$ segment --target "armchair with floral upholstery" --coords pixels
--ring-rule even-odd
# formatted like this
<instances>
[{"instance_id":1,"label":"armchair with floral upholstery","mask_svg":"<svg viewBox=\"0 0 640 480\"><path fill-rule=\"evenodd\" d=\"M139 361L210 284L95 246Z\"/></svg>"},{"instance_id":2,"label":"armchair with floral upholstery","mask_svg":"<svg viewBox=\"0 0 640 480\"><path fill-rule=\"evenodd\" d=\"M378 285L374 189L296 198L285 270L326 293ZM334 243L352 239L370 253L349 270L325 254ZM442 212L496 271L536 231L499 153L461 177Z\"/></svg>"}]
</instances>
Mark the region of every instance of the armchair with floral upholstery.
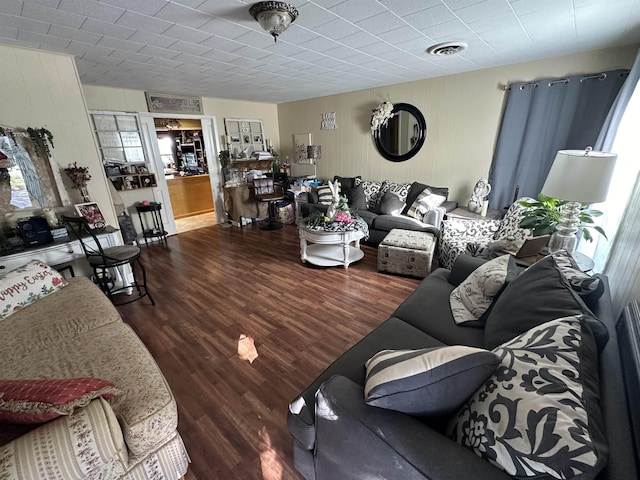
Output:
<instances>
[{"instance_id":1,"label":"armchair with floral upholstery","mask_svg":"<svg viewBox=\"0 0 640 480\"><path fill-rule=\"evenodd\" d=\"M442 224L439 249L440 254L439 258L441 267L451 269L456 258L461 254L466 253L472 255L476 255L483 249L493 242L507 239L522 240L533 235L529 229L521 229L519 225L526 207L521 206L518 202L523 200L536 201L527 197L523 197L511 205L501 220L483 219L472 219L453 217L445 219Z\"/></svg>"}]
</instances>

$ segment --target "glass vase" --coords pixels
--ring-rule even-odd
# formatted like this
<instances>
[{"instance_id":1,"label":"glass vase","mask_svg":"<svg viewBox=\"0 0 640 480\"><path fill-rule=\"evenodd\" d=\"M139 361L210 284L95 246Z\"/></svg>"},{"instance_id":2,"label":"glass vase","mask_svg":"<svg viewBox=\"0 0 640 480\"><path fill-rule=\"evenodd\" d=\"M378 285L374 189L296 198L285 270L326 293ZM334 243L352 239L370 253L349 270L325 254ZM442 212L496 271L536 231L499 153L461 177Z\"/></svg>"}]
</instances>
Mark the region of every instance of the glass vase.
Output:
<instances>
[{"instance_id":1,"label":"glass vase","mask_svg":"<svg viewBox=\"0 0 640 480\"><path fill-rule=\"evenodd\" d=\"M91 202L88 191L86 187L79 187L79 190L85 204Z\"/></svg>"}]
</instances>

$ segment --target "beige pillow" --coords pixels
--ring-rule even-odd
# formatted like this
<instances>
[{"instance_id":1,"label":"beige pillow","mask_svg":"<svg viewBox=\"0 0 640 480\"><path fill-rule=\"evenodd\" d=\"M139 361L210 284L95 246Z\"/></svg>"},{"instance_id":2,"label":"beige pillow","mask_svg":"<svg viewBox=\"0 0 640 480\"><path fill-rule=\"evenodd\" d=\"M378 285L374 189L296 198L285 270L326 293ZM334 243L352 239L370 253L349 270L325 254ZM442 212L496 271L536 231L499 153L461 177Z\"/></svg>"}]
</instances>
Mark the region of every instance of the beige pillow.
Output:
<instances>
[{"instance_id":1,"label":"beige pillow","mask_svg":"<svg viewBox=\"0 0 640 480\"><path fill-rule=\"evenodd\" d=\"M455 322L459 324L478 320L490 306L494 296L498 293L506 281L510 255L503 255L485 263L475 270L457 287L450 293L450 306Z\"/></svg>"}]
</instances>

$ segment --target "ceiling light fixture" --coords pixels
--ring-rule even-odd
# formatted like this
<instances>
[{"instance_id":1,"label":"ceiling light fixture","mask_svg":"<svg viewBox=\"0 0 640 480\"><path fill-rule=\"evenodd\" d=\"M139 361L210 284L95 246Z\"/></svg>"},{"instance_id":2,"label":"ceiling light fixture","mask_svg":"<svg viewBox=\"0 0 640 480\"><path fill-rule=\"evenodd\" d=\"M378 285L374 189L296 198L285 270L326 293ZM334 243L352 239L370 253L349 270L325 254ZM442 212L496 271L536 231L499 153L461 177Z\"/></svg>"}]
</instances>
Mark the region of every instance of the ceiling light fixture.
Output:
<instances>
[{"instance_id":1,"label":"ceiling light fixture","mask_svg":"<svg viewBox=\"0 0 640 480\"><path fill-rule=\"evenodd\" d=\"M259 22L263 29L270 33L274 38L274 42L277 41L277 37L288 28L290 24L294 22L298 16L298 10L293 6L284 2L274 1L263 1L252 5L249 10L254 19Z\"/></svg>"},{"instance_id":2,"label":"ceiling light fixture","mask_svg":"<svg viewBox=\"0 0 640 480\"><path fill-rule=\"evenodd\" d=\"M448 56L458 54L467 49L468 45L463 42L446 42L438 44L432 46L427 49L427 53L431 55L440 56Z\"/></svg>"}]
</instances>

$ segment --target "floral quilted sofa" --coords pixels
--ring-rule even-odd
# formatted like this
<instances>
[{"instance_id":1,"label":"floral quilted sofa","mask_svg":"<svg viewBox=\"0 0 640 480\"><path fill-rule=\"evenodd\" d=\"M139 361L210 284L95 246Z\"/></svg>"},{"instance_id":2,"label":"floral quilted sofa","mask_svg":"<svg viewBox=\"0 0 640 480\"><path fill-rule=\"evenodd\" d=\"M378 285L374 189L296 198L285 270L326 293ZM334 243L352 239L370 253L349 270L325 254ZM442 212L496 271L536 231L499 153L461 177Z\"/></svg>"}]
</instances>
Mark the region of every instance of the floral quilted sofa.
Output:
<instances>
[{"instance_id":1,"label":"floral quilted sofa","mask_svg":"<svg viewBox=\"0 0 640 480\"><path fill-rule=\"evenodd\" d=\"M186 474L189 458L177 429L177 406L171 391L158 366L140 339L122 319L110 301L87 277L66 279L45 264L36 261L0 277L0 301L2 305L0 317L0 479L125 479L129 480L158 479L177 480Z\"/></svg>"},{"instance_id":2,"label":"floral quilted sofa","mask_svg":"<svg viewBox=\"0 0 640 480\"><path fill-rule=\"evenodd\" d=\"M453 217L446 218L443 222L439 246L439 256L440 266L451 269L457 257L464 253L474 255L492 242L505 239L522 240L531 236L531 230L519 228L525 208L517 203L523 200L536 201L527 197L523 197L511 205L501 220L485 219L472 219Z\"/></svg>"},{"instance_id":3,"label":"floral quilted sofa","mask_svg":"<svg viewBox=\"0 0 640 480\"><path fill-rule=\"evenodd\" d=\"M458 203L448 200L449 189L445 187L434 187L418 182L398 183L387 180L379 181L362 180L361 177L345 177L335 176L334 180L340 181L340 195L346 197L350 208L354 210L365 220L369 227L369 237L366 243L378 245L392 229L399 229L432 233L437 239L440 234L440 225L445 213L456 208ZM324 211L331 202L331 193L328 186L321 185L307 195L307 203L302 204L303 217L319 209Z\"/></svg>"}]
</instances>

